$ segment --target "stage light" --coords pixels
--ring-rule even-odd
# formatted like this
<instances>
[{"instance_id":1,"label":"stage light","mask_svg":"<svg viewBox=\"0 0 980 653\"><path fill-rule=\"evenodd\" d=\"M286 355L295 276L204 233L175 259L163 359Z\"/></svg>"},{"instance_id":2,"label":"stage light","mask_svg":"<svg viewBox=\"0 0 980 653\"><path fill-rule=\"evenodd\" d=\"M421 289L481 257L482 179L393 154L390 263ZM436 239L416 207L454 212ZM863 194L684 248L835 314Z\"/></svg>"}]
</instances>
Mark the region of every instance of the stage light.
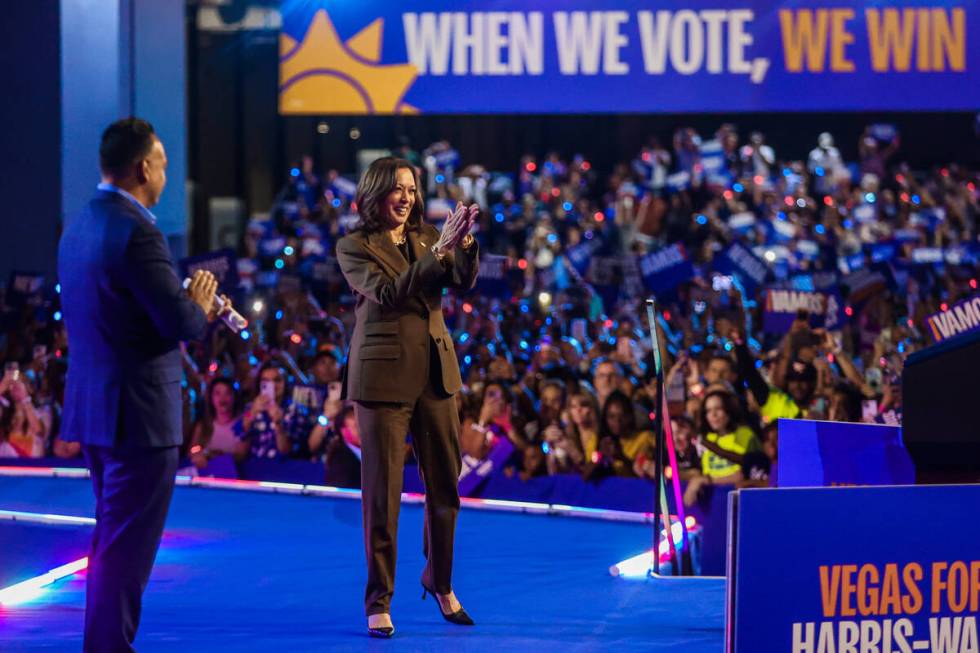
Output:
<instances>
[{"instance_id":1,"label":"stage light","mask_svg":"<svg viewBox=\"0 0 980 653\"><path fill-rule=\"evenodd\" d=\"M61 284L59 283L55 285L55 290L57 294L60 294L61 292Z\"/></svg>"},{"instance_id":2,"label":"stage light","mask_svg":"<svg viewBox=\"0 0 980 653\"><path fill-rule=\"evenodd\" d=\"M533 162L528 162L525 166L525 170L528 172L535 172L537 168L536 164Z\"/></svg>"},{"instance_id":3,"label":"stage light","mask_svg":"<svg viewBox=\"0 0 980 653\"><path fill-rule=\"evenodd\" d=\"M538 296L539 303L544 307L549 306L552 300L551 294L547 292L541 292Z\"/></svg>"},{"instance_id":4,"label":"stage light","mask_svg":"<svg viewBox=\"0 0 980 653\"><path fill-rule=\"evenodd\" d=\"M283 252L286 256L290 256L294 254L295 250L292 246L287 245L284 249Z\"/></svg>"},{"instance_id":5,"label":"stage light","mask_svg":"<svg viewBox=\"0 0 980 653\"><path fill-rule=\"evenodd\" d=\"M823 224L817 224L815 227L815 231L816 233L821 235L825 234L826 230Z\"/></svg>"},{"instance_id":6,"label":"stage light","mask_svg":"<svg viewBox=\"0 0 980 653\"><path fill-rule=\"evenodd\" d=\"M732 185L732 189L736 192L740 192L739 193L744 191L744 186L740 183L736 183Z\"/></svg>"},{"instance_id":7,"label":"stage light","mask_svg":"<svg viewBox=\"0 0 980 653\"><path fill-rule=\"evenodd\" d=\"M56 321L61 321L62 317L62 312L60 311L55 311L53 315L53 319Z\"/></svg>"},{"instance_id":8,"label":"stage light","mask_svg":"<svg viewBox=\"0 0 980 653\"><path fill-rule=\"evenodd\" d=\"M473 305L467 302L463 304L462 309L465 313L469 314L473 312Z\"/></svg>"},{"instance_id":9,"label":"stage light","mask_svg":"<svg viewBox=\"0 0 980 653\"><path fill-rule=\"evenodd\" d=\"M274 263L274 267L277 269L283 269L285 264L283 260L281 259L276 259Z\"/></svg>"},{"instance_id":10,"label":"stage light","mask_svg":"<svg viewBox=\"0 0 980 653\"><path fill-rule=\"evenodd\" d=\"M281 310L277 310L275 314L275 319L280 321L283 317L283 311Z\"/></svg>"},{"instance_id":11,"label":"stage light","mask_svg":"<svg viewBox=\"0 0 980 653\"><path fill-rule=\"evenodd\" d=\"M327 417L323 415L320 415L317 419L318 424L321 426L326 427L329 423L329 421Z\"/></svg>"},{"instance_id":12,"label":"stage light","mask_svg":"<svg viewBox=\"0 0 980 653\"><path fill-rule=\"evenodd\" d=\"M445 176L441 174L437 174L435 177L435 182L438 183L444 183L445 181Z\"/></svg>"},{"instance_id":13,"label":"stage light","mask_svg":"<svg viewBox=\"0 0 980 653\"><path fill-rule=\"evenodd\" d=\"M297 345L302 343L302 337L301 335L297 333L293 333L290 337L290 341L294 344L298 344Z\"/></svg>"},{"instance_id":14,"label":"stage light","mask_svg":"<svg viewBox=\"0 0 980 653\"><path fill-rule=\"evenodd\" d=\"M594 214L594 218L596 222L602 222L605 220L605 216L602 212L598 211Z\"/></svg>"},{"instance_id":15,"label":"stage light","mask_svg":"<svg viewBox=\"0 0 980 653\"><path fill-rule=\"evenodd\" d=\"M824 204L827 206L833 206L834 203L832 197L828 196L824 196Z\"/></svg>"},{"instance_id":16,"label":"stage light","mask_svg":"<svg viewBox=\"0 0 980 653\"><path fill-rule=\"evenodd\" d=\"M876 197L874 193L869 192L867 193L866 193L864 197L865 201L869 203L873 203L876 201Z\"/></svg>"},{"instance_id":17,"label":"stage light","mask_svg":"<svg viewBox=\"0 0 980 653\"><path fill-rule=\"evenodd\" d=\"M341 207L342 203L341 199L337 198L334 198L331 203L334 208L338 208Z\"/></svg>"},{"instance_id":18,"label":"stage light","mask_svg":"<svg viewBox=\"0 0 980 653\"><path fill-rule=\"evenodd\" d=\"M44 574L0 590L0 605L9 606L20 604L34 599L43 594L45 587L61 579L87 568L89 558L85 557L53 569Z\"/></svg>"},{"instance_id":19,"label":"stage light","mask_svg":"<svg viewBox=\"0 0 980 653\"><path fill-rule=\"evenodd\" d=\"M330 128L328 123L324 122L320 122L317 126L317 132L320 134L327 134Z\"/></svg>"},{"instance_id":20,"label":"stage light","mask_svg":"<svg viewBox=\"0 0 980 653\"><path fill-rule=\"evenodd\" d=\"M500 223L504 222L505 218L504 214L498 211L495 215L495 221L499 223Z\"/></svg>"},{"instance_id":21,"label":"stage light","mask_svg":"<svg viewBox=\"0 0 980 653\"><path fill-rule=\"evenodd\" d=\"M248 330L243 330L240 335L242 339L247 341L251 336L251 335Z\"/></svg>"},{"instance_id":22,"label":"stage light","mask_svg":"<svg viewBox=\"0 0 980 653\"><path fill-rule=\"evenodd\" d=\"M706 216L702 214L700 214L696 216L696 222L700 225L705 225L709 222Z\"/></svg>"},{"instance_id":23,"label":"stage light","mask_svg":"<svg viewBox=\"0 0 980 653\"><path fill-rule=\"evenodd\" d=\"M567 212L572 210L573 206L571 202L567 202L567 201L562 204L562 208Z\"/></svg>"},{"instance_id":24,"label":"stage light","mask_svg":"<svg viewBox=\"0 0 980 653\"><path fill-rule=\"evenodd\" d=\"M262 300L254 301L252 306L253 312L257 313L261 313L264 308L264 304Z\"/></svg>"}]
</instances>

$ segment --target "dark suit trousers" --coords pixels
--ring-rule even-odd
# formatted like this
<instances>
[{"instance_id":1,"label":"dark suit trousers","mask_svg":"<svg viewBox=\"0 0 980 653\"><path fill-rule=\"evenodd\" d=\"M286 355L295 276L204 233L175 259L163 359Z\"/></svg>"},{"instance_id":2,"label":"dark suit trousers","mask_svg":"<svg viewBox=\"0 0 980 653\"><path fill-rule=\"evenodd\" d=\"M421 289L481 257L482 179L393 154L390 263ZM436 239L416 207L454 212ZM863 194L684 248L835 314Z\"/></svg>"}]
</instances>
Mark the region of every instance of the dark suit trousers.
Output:
<instances>
[{"instance_id":1,"label":"dark suit trousers","mask_svg":"<svg viewBox=\"0 0 980 653\"><path fill-rule=\"evenodd\" d=\"M140 619L142 595L148 582L160 542L174 487L178 456L178 447L122 449L87 445L82 448L90 470L96 498L96 524L91 545L87 575L84 649L85 653L127 653L135 650L133 644Z\"/></svg>"},{"instance_id":2,"label":"dark suit trousers","mask_svg":"<svg viewBox=\"0 0 980 653\"><path fill-rule=\"evenodd\" d=\"M431 376L421 396L414 404L374 402L356 402L355 409L362 442L362 506L368 574L364 608L368 615L389 612L394 588L398 520L403 479L406 434L410 431L426 494L424 519L423 550L426 560L421 582L440 593L450 593L455 526L460 504L457 485L461 467L459 440L460 424L454 397L441 393L439 381L434 386ZM440 369L430 363L430 370Z\"/></svg>"}]
</instances>

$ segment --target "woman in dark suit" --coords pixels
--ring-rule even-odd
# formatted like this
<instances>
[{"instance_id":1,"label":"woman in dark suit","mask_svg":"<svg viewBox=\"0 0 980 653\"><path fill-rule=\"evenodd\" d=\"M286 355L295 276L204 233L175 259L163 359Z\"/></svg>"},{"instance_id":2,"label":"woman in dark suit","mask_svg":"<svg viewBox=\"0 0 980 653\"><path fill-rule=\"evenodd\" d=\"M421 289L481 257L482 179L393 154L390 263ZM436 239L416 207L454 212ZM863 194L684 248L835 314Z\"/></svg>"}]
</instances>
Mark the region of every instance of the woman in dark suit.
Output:
<instances>
[{"instance_id":1,"label":"woman in dark suit","mask_svg":"<svg viewBox=\"0 0 980 653\"><path fill-rule=\"evenodd\" d=\"M478 215L478 207L457 205L441 231L422 222L423 202L415 168L407 160L385 157L372 162L357 186L356 205L361 218L354 231L337 242L337 260L356 297L356 320L343 380L343 396L353 401L362 443L362 502L368 574L365 602L369 634L389 638L394 632L389 612L394 585L397 534L406 434L410 432L426 493L424 536L425 567L421 579L424 591L435 595L442 615L452 623L473 625L453 593L451 582L454 532L459 506L457 482L460 471L459 420L453 395L462 387L458 361L441 312L442 290L448 286L468 291L475 284L478 268L478 246L469 232Z\"/></svg>"}]
</instances>

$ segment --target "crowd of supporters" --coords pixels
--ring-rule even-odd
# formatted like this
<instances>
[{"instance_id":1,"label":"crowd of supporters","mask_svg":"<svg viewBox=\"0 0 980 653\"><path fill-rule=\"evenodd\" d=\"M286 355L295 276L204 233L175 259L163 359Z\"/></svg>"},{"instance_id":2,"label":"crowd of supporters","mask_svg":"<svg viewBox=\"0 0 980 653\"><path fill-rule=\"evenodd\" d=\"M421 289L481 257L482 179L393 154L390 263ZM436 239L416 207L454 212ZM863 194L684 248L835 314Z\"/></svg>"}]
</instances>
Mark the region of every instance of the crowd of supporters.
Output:
<instances>
[{"instance_id":1,"label":"crowd of supporters","mask_svg":"<svg viewBox=\"0 0 980 653\"><path fill-rule=\"evenodd\" d=\"M916 171L901 162L900 135L889 125L871 125L860 138L858 161L845 161L829 133L822 134L806 161L783 161L760 133L743 134L725 123L709 139L682 127L669 145L651 139L633 159L599 175L586 156L526 155L512 171L493 172L462 159L449 143L439 142L418 153L404 143L393 150L422 170L427 219L438 224L457 200L480 205L481 277L474 291L444 296L444 310L463 370L465 389L458 396L464 455L474 462L506 449L497 466L522 478L562 473L596 480L609 475L651 477L658 430L668 418L689 503L711 484L769 484L778 450L776 419L788 417L900 425L902 412L901 375L904 357L933 341L926 318L977 292L980 204L977 172L952 163ZM355 172L319 171L308 156L293 168L270 213L249 220L234 264L236 287L227 289L251 324L238 335L216 324L204 341L185 345L185 446L188 464L204 471L215 457L324 460L331 484L357 485L360 437L351 407L340 397L347 338L353 323L352 298L333 256L333 245L356 221ZM59 311L56 279L26 287L11 280L5 293L0 356L6 363L0 387L0 457L78 456L78 448L59 434L60 403L70 358ZM657 369L646 300L654 296L666 402L658 396Z\"/></svg>"}]
</instances>

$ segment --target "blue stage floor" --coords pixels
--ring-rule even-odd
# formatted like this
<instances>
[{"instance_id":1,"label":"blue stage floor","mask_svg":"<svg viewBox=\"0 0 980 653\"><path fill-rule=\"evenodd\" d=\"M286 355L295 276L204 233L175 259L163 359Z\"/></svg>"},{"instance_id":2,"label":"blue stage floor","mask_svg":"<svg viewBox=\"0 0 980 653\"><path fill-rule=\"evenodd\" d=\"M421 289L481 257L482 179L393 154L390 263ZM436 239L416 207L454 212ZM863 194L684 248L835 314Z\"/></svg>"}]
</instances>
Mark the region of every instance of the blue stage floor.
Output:
<instances>
[{"instance_id":1,"label":"blue stage floor","mask_svg":"<svg viewBox=\"0 0 980 653\"><path fill-rule=\"evenodd\" d=\"M616 579L607 574L609 565L640 552L650 539L650 526L576 518L502 513L463 508L459 521L454 587L478 626L464 629L443 622L432 599L420 601L422 511L418 505L404 505L401 514L398 579L392 614L398 632L390 642L367 638L362 607L364 572L359 501L187 487L177 487L164 541L146 596L137 646L141 652L174 651L185 653L228 651L237 653L331 651L528 651L539 653L585 651L682 651L686 653L718 653L723 647L724 581L693 579L651 581ZM80 651L84 600L84 575L59 582L37 600L17 606L0 607L0 651ZM92 498L89 480L0 477L0 509L93 516Z\"/></svg>"}]
</instances>

